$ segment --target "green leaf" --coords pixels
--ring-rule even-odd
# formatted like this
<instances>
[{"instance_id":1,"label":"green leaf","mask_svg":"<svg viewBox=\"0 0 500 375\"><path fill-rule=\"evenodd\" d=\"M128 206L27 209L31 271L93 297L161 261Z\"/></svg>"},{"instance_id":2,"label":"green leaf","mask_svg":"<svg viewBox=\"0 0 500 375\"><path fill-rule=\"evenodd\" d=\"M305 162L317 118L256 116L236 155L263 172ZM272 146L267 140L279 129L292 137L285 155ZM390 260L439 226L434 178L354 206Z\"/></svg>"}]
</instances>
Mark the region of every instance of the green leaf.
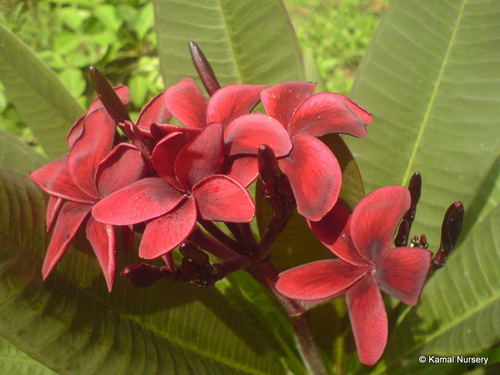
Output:
<instances>
[{"instance_id":1,"label":"green leaf","mask_svg":"<svg viewBox=\"0 0 500 375\"><path fill-rule=\"evenodd\" d=\"M47 162L46 158L41 155L32 149L20 140L12 135L0 129L0 167L4 167L12 170L18 173L26 175L30 172L42 166Z\"/></svg>"},{"instance_id":2,"label":"green leaf","mask_svg":"<svg viewBox=\"0 0 500 375\"><path fill-rule=\"evenodd\" d=\"M188 45L188 41L196 41L212 65L221 85L238 83L271 84L289 80L303 80L305 75L300 49L284 5L281 0L244 0L240 1L222 0L200 0L185 2L166 0L154 0L159 54L164 80L167 87L186 77L196 77L197 75L191 61Z\"/></svg>"},{"instance_id":3,"label":"green leaf","mask_svg":"<svg viewBox=\"0 0 500 375\"><path fill-rule=\"evenodd\" d=\"M420 354L453 355L478 353L500 342L500 270L498 266L500 262L500 207L497 207L483 222L452 254L445 267L434 272L424 289L419 305L408 313L393 332L385 353L387 365L398 363L406 356Z\"/></svg>"},{"instance_id":4,"label":"green leaf","mask_svg":"<svg viewBox=\"0 0 500 375\"><path fill-rule=\"evenodd\" d=\"M54 159L64 154L67 150L65 139L66 133L72 124L84 111L57 77L21 40L0 24L0 79L14 105L40 142L45 151L50 158Z\"/></svg>"},{"instance_id":5,"label":"green leaf","mask_svg":"<svg viewBox=\"0 0 500 375\"><path fill-rule=\"evenodd\" d=\"M368 138L360 140L346 140L358 162L368 190L391 184L407 184L412 173L419 171L423 178L423 191L416 218L416 228L420 233L424 232L432 245L437 246L442 218L448 205L457 200L463 201L466 209L479 215L486 201L485 194L490 194L498 178L498 158L500 151L500 142L498 120L500 116L500 49L497 42L500 38L500 2L467 1L397 0L392 2L362 63L352 91L353 98L374 114L374 121L368 128Z\"/></svg>"},{"instance_id":6,"label":"green leaf","mask_svg":"<svg viewBox=\"0 0 500 375\"><path fill-rule=\"evenodd\" d=\"M55 373L34 360L11 344L6 340L0 336L0 372L4 374L16 374L45 375L55 375Z\"/></svg>"},{"instance_id":7,"label":"green leaf","mask_svg":"<svg viewBox=\"0 0 500 375\"><path fill-rule=\"evenodd\" d=\"M114 292L108 294L100 268L87 242L82 238L78 238L46 282L42 282L40 271L47 241L45 233L45 199L41 191L27 178L0 167L0 294L0 334L29 355L59 373L84 374L98 373L107 374L284 374L279 355L254 326L214 288L203 289L187 284L166 281L148 289L133 288L118 279ZM127 259L120 258L120 266L136 261L131 251Z\"/></svg>"}]
</instances>

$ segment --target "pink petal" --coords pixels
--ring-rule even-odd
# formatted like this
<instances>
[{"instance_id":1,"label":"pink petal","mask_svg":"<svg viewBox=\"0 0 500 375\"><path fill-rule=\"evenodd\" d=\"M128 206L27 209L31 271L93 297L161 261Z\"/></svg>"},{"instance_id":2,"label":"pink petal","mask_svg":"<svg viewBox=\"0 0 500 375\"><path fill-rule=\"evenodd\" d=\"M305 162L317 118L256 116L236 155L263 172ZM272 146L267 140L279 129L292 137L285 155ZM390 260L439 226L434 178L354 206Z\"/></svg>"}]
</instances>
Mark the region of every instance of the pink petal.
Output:
<instances>
[{"instance_id":1,"label":"pink petal","mask_svg":"<svg viewBox=\"0 0 500 375\"><path fill-rule=\"evenodd\" d=\"M194 199L186 199L167 214L155 219L148 223L144 232L139 251L139 256L145 259L153 259L161 256L169 252L190 236L195 227L197 218L196 204Z\"/></svg>"},{"instance_id":2,"label":"pink petal","mask_svg":"<svg viewBox=\"0 0 500 375\"><path fill-rule=\"evenodd\" d=\"M382 296L375 280L372 275L366 275L352 286L346 293L346 300L353 333L356 345L358 356L361 362L370 366L376 363L382 355L386 345L388 336L388 325L387 316Z\"/></svg>"},{"instance_id":3,"label":"pink petal","mask_svg":"<svg viewBox=\"0 0 500 375\"><path fill-rule=\"evenodd\" d=\"M128 225L143 222L163 215L171 210L181 201L186 197L179 192L161 178L152 177L140 180L124 188L113 193L102 200L95 205L92 212L93 217L98 221L103 223L117 225Z\"/></svg>"},{"instance_id":4,"label":"pink petal","mask_svg":"<svg viewBox=\"0 0 500 375\"><path fill-rule=\"evenodd\" d=\"M262 90L268 86L261 85L239 84L233 84L224 87L215 92L208 103L207 112L207 122L211 123L215 122L222 123L225 128L228 124L233 120L240 116L250 113L260 100L260 94Z\"/></svg>"},{"instance_id":5,"label":"pink petal","mask_svg":"<svg viewBox=\"0 0 500 375\"><path fill-rule=\"evenodd\" d=\"M205 178L193 187L193 195L196 200L201 217L205 220L213 221L236 222L251 222L255 213L255 205L248 191L239 183L224 175L215 175Z\"/></svg>"},{"instance_id":6,"label":"pink petal","mask_svg":"<svg viewBox=\"0 0 500 375\"><path fill-rule=\"evenodd\" d=\"M83 133L74 144L69 154L68 161L68 167L69 173L72 179L79 188L91 197L98 198L99 196L96 189L95 180L95 176L98 165L111 150L112 148L115 136L115 125L111 117L104 111L95 111L86 117L83 126Z\"/></svg>"},{"instance_id":7,"label":"pink petal","mask_svg":"<svg viewBox=\"0 0 500 375\"><path fill-rule=\"evenodd\" d=\"M309 226L316 237L329 249L340 258L349 263L360 266L368 263L361 257L352 243L349 230L350 222L350 215L349 211L342 202L338 201L335 205L321 220L316 222L307 219Z\"/></svg>"},{"instance_id":8,"label":"pink petal","mask_svg":"<svg viewBox=\"0 0 500 375\"><path fill-rule=\"evenodd\" d=\"M305 100L296 112L288 129L290 136L299 135L308 135L316 137L331 133L338 133L349 134L358 137L362 137L366 136L366 125L370 123L372 119L372 115L363 108L343 95L332 93L320 93L312 96Z\"/></svg>"},{"instance_id":9,"label":"pink petal","mask_svg":"<svg viewBox=\"0 0 500 375\"><path fill-rule=\"evenodd\" d=\"M64 202L65 201L61 198L50 196L46 211L46 219L47 227L46 231L49 232L51 231L54 225Z\"/></svg>"},{"instance_id":10,"label":"pink petal","mask_svg":"<svg viewBox=\"0 0 500 375\"><path fill-rule=\"evenodd\" d=\"M99 165L97 169L96 176L98 191L101 197L105 197L116 191L133 183L144 177L147 172L146 166L138 149L133 145L126 143L121 143L115 147Z\"/></svg>"},{"instance_id":11,"label":"pink petal","mask_svg":"<svg viewBox=\"0 0 500 375\"><path fill-rule=\"evenodd\" d=\"M299 300L308 301L320 300L339 296L345 292L349 287L366 274L367 270L361 267L354 266L339 259L332 259L330 260L321 260L299 266L283 272L279 276L276 287L279 292L288 298Z\"/></svg>"},{"instance_id":12,"label":"pink petal","mask_svg":"<svg viewBox=\"0 0 500 375\"><path fill-rule=\"evenodd\" d=\"M243 186L247 187L257 178L258 174L258 164L257 157L253 156L243 156L235 159L232 164L229 171L224 174L240 183Z\"/></svg>"},{"instance_id":13,"label":"pink petal","mask_svg":"<svg viewBox=\"0 0 500 375\"><path fill-rule=\"evenodd\" d=\"M163 124L153 123L150 128L150 133L153 138L157 140L161 140L168 135L175 132L188 133L192 134L192 136L199 134L203 128L190 128L183 126L178 126L170 124Z\"/></svg>"},{"instance_id":14,"label":"pink petal","mask_svg":"<svg viewBox=\"0 0 500 375\"><path fill-rule=\"evenodd\" d=\"M214 123L209 125L195 138L184 147L178 154L175 163L175 175L180 184L185 188L189 190L198 182L204 178L222 172L224 160L222 137L222 124L218 123Z\"/></svg>"},{"instance_id":15,"label":"pink petal","mask_svg":"<svg viewBox=\"0 0 500 375\"><path fill-rule=\"evenodd\" d=\"M153 123L163 123L167 122L171 119L172 115L166 107L164 97L164 93L160 93L147 103L145 107L141 111L137 120L137 125L142 132L145 129L149 129Z\"/></svg>"},{"instance_id":16,"label":"pink petal","mask_svg":"<svg viewBox=\"0 0 500 375\"><path fill-rule=\"evenodd\" d=\"M167 108L180 122L189 127L196 128L202 128L207 124L206 111L208 100L196 84L194 80L190 78L184 78L178 83L172 86L165 92L164 97L165 103Z\"/></svg>"},{"instance_id":17,"label":"pink petal","mask_svg":"<svg viewBox=\"0 0 500 375\"><path fill-rule=\"evenodd\" d=\"M306 99L312 95L315 89L316 85L310 82L292 81L278 84L262 91L261 98L263 104L268 114L272 117L276 119L288 130L289 125L295 113L299 107Z\"/></svg>"},{"instance_id":18,"label":"pink petal","mask_svg":"<svg viewBox=\"0 0 500 375\"><path fill-rule=\"evenodd\" d=\"M297 136L292 139L293 148L289 156L279 160L279 166L283 173L288 177L297 202L297 210L300 214L313 221L319 221L334 205L337 201L340 190L342 179L342 175L340 167L337 160L329 148L320 141L315 138L308 136Z\"/></svg>"},{"instance_id":19,"label":"pink petal","mask_svg":"<svg viewBox=\"0 0 500 375\"><path fill-rule=\"evenodd\" d=\"M83 203L94 203L95 199L91 198L78 187L71 178L67 166L67 162L68 158L67 155L50 163L30 173L30 178L44 191L50 195L72 201Z\"/></svg>"},{"instance_id":20,"label":"pink petal","mask_svg":"<svg viewBox=\"0 0 500 375\"><path fill-rule=\"evenodd\" d=\"M256 155L260 145L265 144L271 147L277 157L287 156L293 146L287 133L279 122L271 117L261 114L251 114L242 116L237 118L228 125L224 132L224 142L226 146L226 152L232 155L245 154Z\"/></svg>"},{"instance_id":21,"label":"pink petal","mask_svg":"<svg viewBox=\"0 0 500 375\"><path fill-rule=\"evenodd\" d=\"M125 86L116 86L118 87L114 87L114 90L117 95L122 103L126 106L129 104L130 98L130 90ZM93 101L87 113L87 115L97 110L100 110L104 108L104 107L100 98L98 98Z\"/></svg>"},{"instance_id":22,"label":"pink petal","mask_svg":"<svg viewBox=\"0 0 500 375\"><path fill-rule=\"evenodd\" d=\"M351 221L351 234L353 243L361 256L368 260L372 260L381 252L391 247L395 232L401 219L410 206L411 200L409 191L405 188L400 186L388 186L374 191L361 200L353 213Z\"/></svg>"},{"instance_id":23,"label":"pink petal","mask_svg":"<svg viewBox=\"0 0 500 375\"><path fill-rule=\"evenodd\" d=\"M86 226L86 232L87 238L91 244L95 254L98 260L106 280L108 291L111 292L113 288L116 268L116 243L114 227L111 225L99 223L90 217Z\"/></svg>"},{"instance_id":24,"label":"pink petal","mask_svg":"<svg viewBox=\"0 0 500 375\"><path fill-rule=\"evenodd\" d=\"M55 225L51 240L48 248L46 254L42 268L43 279L46 279L56 266L67 250L78 229L89 213L92 207L91 205L82 204L73 202L64 202L63 206L59 212L58 219Z\"/></svg>"},{"instance_id":25,"label":"pink petal","mask_svg":"<svg viewBox=\"0 0 500 375\"><path fill-rule=\"evenodd\" d=\"M405 303L411 305L417 304L431 266L432 257L432 253L427 250L415 247L398 247L383 252L375 258L376 272L376 277L381 290L399 299Z\"/></svg>"}]
</instances>

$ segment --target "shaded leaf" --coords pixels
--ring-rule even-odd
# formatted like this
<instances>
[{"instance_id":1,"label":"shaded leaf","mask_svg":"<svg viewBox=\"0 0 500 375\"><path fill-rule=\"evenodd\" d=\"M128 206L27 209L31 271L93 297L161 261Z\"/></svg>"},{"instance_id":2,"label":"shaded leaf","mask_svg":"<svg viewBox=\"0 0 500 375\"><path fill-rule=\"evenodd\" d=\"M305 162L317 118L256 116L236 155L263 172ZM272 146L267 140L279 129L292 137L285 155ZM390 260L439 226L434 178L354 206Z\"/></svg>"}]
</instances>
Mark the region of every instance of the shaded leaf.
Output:
<instances>
[{"instance_id":1,"label":"shaded leaf","mask_svg":"<svg viewBox=\"0 0 500 375\"><path fill-rule=\"evenodd\" d=\"M32 149L20 140L8 133L0 129L0 166L7 168L24 175L28 175L32 171L44 165L47 161L44 157Z\"/></svg>"}]
</instances>

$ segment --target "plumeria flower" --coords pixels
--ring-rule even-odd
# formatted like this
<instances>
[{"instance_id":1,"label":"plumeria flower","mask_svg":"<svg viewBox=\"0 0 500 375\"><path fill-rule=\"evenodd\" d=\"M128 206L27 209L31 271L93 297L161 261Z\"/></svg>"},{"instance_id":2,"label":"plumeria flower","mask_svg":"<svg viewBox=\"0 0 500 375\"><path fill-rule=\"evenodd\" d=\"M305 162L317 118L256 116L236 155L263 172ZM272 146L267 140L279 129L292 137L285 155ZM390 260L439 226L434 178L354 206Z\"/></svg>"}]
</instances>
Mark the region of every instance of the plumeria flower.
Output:
<instances>
[{"instance_id":1,"label":"plumeria flower","mask_svg":"<svg viewBox=\"0 0 500 375\"><path fill-rule=\"evenodd\" d=\"M172 133L156 146L152 156L152 162L160 177L145 178L114 193L99 202L92 210L93 216L100 222L115 225L128 225L147 222L140 246L139 256L146 259L153 259L168 253L189 237L195 228L198 217L211 221L238 222L251 222L255 212L255 206L251 197L244 186L227 176L220 173L223 164L222 149L222 126L219 122L207 126L192 140L186 143L185 134L178 132Z\"/></svg>"},{"instance_id":2,"label":"plumeria flower","mask_svg":"<svg viewBox=\"0 0 500 375\"><path fill-rule=\"evenodd\" d=\"M48 231L53 228L54 230L44 261L42 272L44 280L48 277L67 250L79 227L85 225L87 237L91 244L104 274L110 292L113 287L116 265L115 233L113 226L97 222L90 214L92 208L99 200L113 192L142 178L145 171L144 164L138 150L130 144L122 143L113 148L116 132L114 121L103 108L100 102L96 101L85 115L78 120L72 128L68 136L69 153L63 157L46 165L30 174L31 179L43 190L51 195L47 210Z\"/></svg>"},{"instance_id":3,"label":"plumeria flower","mask_svg":"<svg viewBox=\"0 0 500 375\"><path fill-rule=\"evenodd\" d=\"M362 363L369 365L375 364L381 356L386 346L388 334L388 325L387 316L381 291L399 299L410 306L417 304L431 266L432 252L416 247L401 247L391 248L395 232L401 219L410 206L411 200L409 190L400 186L390 186L376 190L361 200L351 217L340 202L320 222L309 222L312 231L339 259L334 259L317 261L288 270L280 274L276 287L282 294L289 298L306 301L315 301L328 300L345 295L358 355Z\"/></svg>"}]
</instances>

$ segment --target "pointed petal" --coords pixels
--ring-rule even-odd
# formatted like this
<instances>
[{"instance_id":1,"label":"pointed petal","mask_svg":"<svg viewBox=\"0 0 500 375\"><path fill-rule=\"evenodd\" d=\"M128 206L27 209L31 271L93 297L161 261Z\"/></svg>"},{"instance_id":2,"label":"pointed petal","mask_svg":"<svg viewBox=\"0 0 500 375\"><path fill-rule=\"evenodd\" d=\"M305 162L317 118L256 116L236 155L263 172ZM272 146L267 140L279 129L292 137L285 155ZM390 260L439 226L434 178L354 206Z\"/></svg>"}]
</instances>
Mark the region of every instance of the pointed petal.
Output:
<instances>
[{"instance_id":1,"label":"pointed petal","mask_svg":"<svg viewBox=\"0 0 500 375\"><path fill-rule=\"evenodd\" d=\"M46 219L47 227L46 231L49 232L51 231L54 225L64 202L65 201L61 198L50 196L46 211Z\"/></svg>"},{"instance_id":2,"label":"pointed petal","mask_svg":"<svg viewBox=\"0 0 500 375\"><path fill-rule=\"evenodd\" d=\"M139 253L139 257L146 259L153 259L161 256L169 252L176 247L183 241L188 238L194 229L196 224L197 217L196 204L193 198L185 200L167 214L153 220L147 224L141 242Z\"/></svg>"},{"instance_id":3,"label":"pointed petal","mask_svg":"<svg viewBox=\"0 0 500 375\"><path fill-rule=\"evenodd\" d=\"M277 290L282 294L288 298L299 300L310 301L325 299L339 296L346 291L349 287L367 273L366 269L352 265L339 259L333 259L329 260L321 260L296 267L280 273L276 286Z\"/></svg>"},{"instance_id":4,"label":"pointed petal","mask_svg":"<svg viewBox=\"0 0 500 375\"><path fill-rule=\"evenodd\" d=\"M372 115L363 108L343 95L332 93L320 93L312 96L305 100L296 112L288 129L290 136L299 135L308 135L316 137L331 133L340 133L352 135L358 137L363 137L367 135L366 129L366 125L370 123L372 119Z\"/></svg>"},{"instance_id":5,"label":"pointed petal","mask_svg":"<svg viewBox=\"0 0 500 375\"><path fill-rule=\"evenodd\" d=\"M95 205L92 212L93 217L98 221L103 223L117 225L128 225L143 222L160 216L172 210L178 203L184 199L184 195L176 190L161 178L157 178L153 177L140 180L124 188L113 193L102 200Z\"/></svg>"},{"instance_id":6,"label":"pointed petal","mask_svg":"<svg viewBox=\"0 0 500 375\"><path fill-rule=\"evenodd\" d=\"M215 122L222 123L225 128L228 124L233 120L240 116L250 113L260 100L260 94L262 90L268 86L261 85L239 84L233 84L224 87L216 91L209 101L207 109L207 122L211 123Z\"/></svg>"},{"instance_id":7,"label":"pointed petal","mask_svg":"<svg viewBox=\"0 0 500 375\"><path fill-rule=\"evenodd\" d=\"M116 243L114 227L111 225L99 223L90 217L86 227L86 232L87 238L91 244L95 254L98 260L106 280L108 291L111 292L113 288L116 268Z\"/></svg>"},{"instance_id":8,"label":"pointed petal","mask_svg":"<svg viewBox=\"0 0 500 375\"><path fill-rule=\"evenodd\" d=\"M78 229L89 213L92 207L91 205L83 205L79 203L71 202L64 202L63 206L59 212L58 219L55 225L51 240L45 256L44 262L42 268L43 279L46 279L56 266L67 250Z\"/></svg>"},{"instance_id":9,"label":"pointed petal","mask_svg":"<svg viewBox=\"0 0 500 375\"><path fill-rule=\"evenodd\" d=\"M66 154L65 156L50 163L30 173L30 178L45 192L53 196L62 198L68 200L83 203L93 203L95 200L80 190L71 178L67 166L67 162L68 158Z\"/></svg>"},{"instance_id":10,"label":"pointed petal","mask_svg":"<svg viewBox=\"0 0 500 375\"><path fill-rule=\"evenodd\" d=\"M297 202L297 210L300 214L313 221L319 221L334 205L337 201L340 190L342 179L342 175L340 167L337 160L329 148L320 141L315 138L308 136L297 136L292 139L293 148L289 156L279 160L279 167L289 179L294 194Z\"/></svg>"},{"instance_id":11,"label":"pointed petal","mask_svg":"<svg viewBox=\"0 0 500 375\"><path fill-rule=\"evenodd\" d=\"M126 143L121 143L114 148L99 165L97 169L96 176L98 191L101 197L105 197L112 193L137 181L145 176L147 172L146 166L138 149L133 145Z\"/></svg>"},{"instance_id":12,"label":"pointed petal","mask_svg":"<svg viewBox=\"0 0 500 375\"><path fill-rule=\"evenodd\" d=\"M230 169L225 175L235 180L245 187L247 187L257 178L258 174L258 162L256 156L242 156L234 160Z\"/></svg>"},{"instance_id":13,"label":"pointed petal","mask_svg":"<svg viewBox=\"0 0 500 375\"><path fill-rule=\"evenodd\" d=\"M349 230L350 222L350 215L349 211L342 202L338 201L335 205L321 220L316 222L307 219L309 226L316 237L329 249L337 256L345 261L354 265L365 265L367 262L361 257L352 243Z\"/></svg>"},{"instance_id":14,"label":"pointed petal","mask_svg":"<svg viewBox=\"0 0 500 375\"><path fill-rule=\"evenodd\" d=\"M168 110L165 103L164 97L164 93L160 93L147 103L140 113L136 123L142 133L143 130L149 131L152 124L155 123L166 123L171 119L172 115Z\"/></svg>"},{"instance_id":15,"label":"pointed petal","mask_svg":"<svg viewBox=\"0 0 500 375\"><path fill-rule=\"evenodd\" d=\"M98 198L99 196L97 192L95 181L95 175L98 165L111 150L112 148L115 136L115 124L109 115L104 111L95 111L87 116L83 124L83 133L74 144L68 156L68 167L69 173L72 179L79 188L91 197Z\"/></svg>"},{"instance_id":16,"label":"pointed petal","mask_svg":"<svg viewBox=\"0 0 500 375\"><path fill-rule=\"evenodd\" d=\"M196 84L194 80L190 78L184 78L178 83L172 86L165 92L164 97L165 103L167 108L180 122L188 127L199 128L203 128L207 124L206 113L206 109L208 104L208 100Z\"/></svg>"},{"instance_id":17,"label":"pointed petal","mask_svg":"<svg viewBox=\"0 0 500 375\"><path fill-rule=\"evenodd\" d=\"M372 275L366 275L352 286L346 293L346 300L353 333L356 345L358 356L361 362L367 365L373 365L380 359L386 346L388 334L388 321L383 299L379 289L375 280Z\"/></svg>"},{"instance_id":18,"label":"pointed petal","mask_svg":"<svg viewBox=\"0 0 500 375\"><path fill-rule=\"evenodd\" d=\"M256 155L260 145L265 144L271 147L277 157L287 156L293 146L287 133L279 122L271 117L261 114L251 114L242 116L237 118L228 125L224 132L224 143L226 146L226 152L232 155L245 154Z\"/></svg>"},{"instance_id":19,"label":"pointed petal","mask_svg":"<svg viewBox=\"0 0 500 375\"><path fill-rule=\"evenodd\" d=\"M431 267L432 255L430 251L416 247L399 247L382 252L375 260L376 270L376 277L381 290L400 300L409 305L416 305L418 301Z\"/></svg>"},{"instance_id":20,"label":"pointed petal","mask_svg":"<svg viewBox=\"0 0 500 375\"><path fill-rule=\"evenodd\" d=\"M255 211L255 205L248 191L239 183L224 175L214 175L204 179L194 186L193 191L193 195L196 200L201 217L205 220L213 221L236 222L248 222L252 221Z\"/></svg>"},{"instance_id":21,"label":"pointed petal","mask_svg":"<svg viewBox=\"0 0 500 375\"><path fill-rule=\"evenodd\" d=\"M289 125L295 113L299 107L306 99L312 95L315 89L316 85L310 82L292 81L278 84L262 91L261 98L263 104L268 114L272 117L276 119L288 130Z\"/></svg>"},{"instance_id":22,"label":"pointed petal","mask_svg":"<svg viewBox=\"0 0 500 375\"><path fill-rule=\"evenodd\" d=\"M182 186L189 190L198 182L204 178L222 172L224 159L222 137L222 124L218 123L214 123L209 125L195 138L184 147L179 153L176 159L174 168L177 179Z\"/></svg>"},{"instance_id":23,"label":"pointed petal","mask_svg":"<svg viewBox=\"0 0 500 375\"><path fill-rule=\"evenodd\" d=\"M355 209L352 216L350 229L353 243L361 256L368 260L372 260L381 252L391 247L395 232L401 219L410 206L411 200L409 191L405 188L401 186L387 186L374 191L361 200Z\"/></svg>"}]
</instances>

